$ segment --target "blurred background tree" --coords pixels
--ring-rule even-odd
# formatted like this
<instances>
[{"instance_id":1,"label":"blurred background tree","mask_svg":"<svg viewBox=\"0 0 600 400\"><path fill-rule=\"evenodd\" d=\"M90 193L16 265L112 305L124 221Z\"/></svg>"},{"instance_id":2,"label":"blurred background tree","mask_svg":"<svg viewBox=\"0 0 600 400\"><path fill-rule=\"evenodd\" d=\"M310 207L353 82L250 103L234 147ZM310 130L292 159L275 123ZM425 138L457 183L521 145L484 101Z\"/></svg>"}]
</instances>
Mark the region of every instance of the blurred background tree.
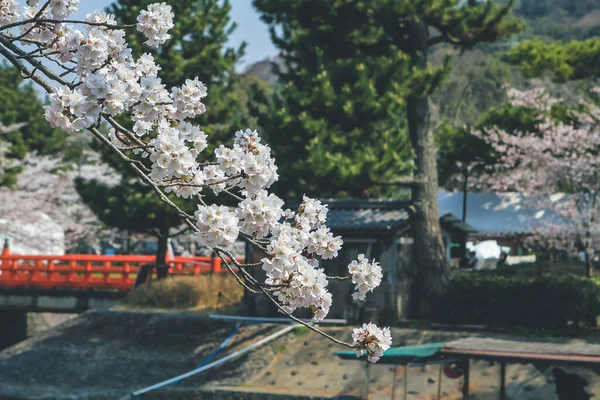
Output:
<instances>
[{"instance_id":1,"label":"blurred background tree","mask_svg":"<svg viewBox=\"0 0 600 400\"><path fill-rule=\"evenodd\" d=\"M539 77L548 72L552 73L552 78L559 82L592 78L598 78L600 74L600 38L591 38L583 41L574 40L566 43L558 42L546 43L540 39L523 41L507 54L507 60L513 64L519 65L527 78Z\"/></svg>"},{"instance_id":2,"label":"blurred background tree","mask_svg":"<svg viewBox=\"0 0 600 400\"><path fill-rule=\"evenodd\" d=\"M254 4L271 30L272 41L280 49L283 67L275 67L282 86L268 116L268 126L278 125L282 132L278 144L268 137L275 150L283 153L282 177L293 182L312 169L320 181L299 181L303 190L311 192L310 185L314 183L334 195L361 197L389 195L389 191L379 189L404 180L397 179L410 172L412 176L411 195L414 205L411 217L417 266L415 270L415 298L427 297L429 307L435 312L449 280L441 234L437 204L438 184L435 141L430 120L430 97L439 87L451 64L449 55L436 67L428 61L434 46L442 45L461 51L472 49L480 43L494 42L520 29L522 24L511 16L512 0L506 7L497 7L491 2L448 0L373 0L367 1L341 0L329 2L296 0L254 0ZM356 182L350 190L343 186L345 182ZM292 198L303 193L285 193Z\"/></svg>"},{"instance_id":3,"label":"blurred background tree","mask_svg":"<svg viewBox=\"0 0 600 400\"><path fill-rule=\"evenodd\" d=\"M51 128L44 118L43 104L32 84L24 84L19 72L14 68L6 64L0 64L0 110L0 125L5 128L13 126L19 129L1 129L0 134L0 146L2 146L0 157L0 187L10 187L15 184L18 174L23 170L19 161L23 159L28 151L34 151L42 155L53 154L62 151L67 137L65 133L60 130Z\"/></svg>"}]
</instances>

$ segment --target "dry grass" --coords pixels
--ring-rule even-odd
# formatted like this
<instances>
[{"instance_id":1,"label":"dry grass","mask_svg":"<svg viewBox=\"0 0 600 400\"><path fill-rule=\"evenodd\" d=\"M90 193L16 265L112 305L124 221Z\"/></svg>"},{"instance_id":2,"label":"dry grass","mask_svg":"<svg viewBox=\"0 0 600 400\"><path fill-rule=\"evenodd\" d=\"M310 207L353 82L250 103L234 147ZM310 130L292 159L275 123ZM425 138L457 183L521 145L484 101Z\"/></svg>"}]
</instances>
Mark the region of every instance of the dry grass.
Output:
<instances>
[{"instance_id":1,"label":"dry grass","mask_svg":"<svg viewBox=\"0 0 600 400\"><path fill-rule=\"evenodd\" d=\"M169 309L203 309L210 308L215 309L239 304L243 295L243 289L231 274L207 274L198 276L178 276L160 280L154 280L131 291L123 301L123 305L130 307Z\"/></svg>"}]
</instances>

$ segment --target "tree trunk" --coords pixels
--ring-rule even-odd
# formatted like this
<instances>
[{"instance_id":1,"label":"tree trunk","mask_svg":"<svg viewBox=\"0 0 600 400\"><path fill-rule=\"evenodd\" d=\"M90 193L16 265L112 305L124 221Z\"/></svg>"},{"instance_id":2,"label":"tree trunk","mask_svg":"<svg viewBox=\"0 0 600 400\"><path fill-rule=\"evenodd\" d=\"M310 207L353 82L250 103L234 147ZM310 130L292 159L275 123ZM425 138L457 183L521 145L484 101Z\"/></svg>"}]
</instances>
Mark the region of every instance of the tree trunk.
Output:
<instances>
[{"instance_id":1,"label":"tree trunk","mask_svg":"<svg viewBox=\"0 0 600 400\"><path fill-rule=\"evenodd\" d=\"M589 278L593 277L594 273L594 268L593 259L591 255L590 249L586 249L585 252L586 275Z\"/></svg>"},{"instance_id":2,"label":"tree trunk","mask_svg":"<svg viewBox=\"0 0 600 400\"><path fill-rule=\"evenodd\" d=\"M166 261L166 257L168 252L168 227L166 230L162 230L158 236L158 243L156 255L156 259L155 263L157 272L157 279L163 279L167 277L168 273L168 265Z\"/></svg>"},{"instance_id":3,"label":"tree trunk","mask_svg":"<svg viewBox=\"0 0 600 400\"><path fill-rule=\"evenodd\" d=\"M469 170L466 166L463 173L463 182L462 215L462 221L466 223L467 211L467 206L468 186ZM466 241L467 243L467 234L462 234L460 240L460 251L459 268L466 268L468 263L467 260Z\"/></svg>"},{"instance_id":4,"label":"tree trunk","mask_svg":"<svg viewBox=\"0 0 600 400\"><path fill-rule=\"evenodd\" d=\"M468 167L465 167L463 174L463 178L464 180L463 184L462 215L462 221L466 223L467 211L467 204L468 188L468 184L469 172Z\"/></svg>"},{"instance_id":5,"label":"tree trunk","mask_svg":"<svg viewBox=\"0 0 600 400\"><path fill-rule=\"evenodd\" d=\"M415 280L419 286L418 292L419 298L425 297L431 313L436 314L440 309L442 298L449 282L449 277L439 221L438 198L438 179L435 142L430 127L430 119L429 100L427 94L415 93L407 97L407 119L410 138L415 155L416 172L419 182L412 187L412 200L414 207L411 217L411 223L414 242L413 250L417 268ZM421 70L425 69L427 65L428 39L428 27L422 23L414 23L415 38L411 55L414 65Z\"/></svg>"}]
</instances>

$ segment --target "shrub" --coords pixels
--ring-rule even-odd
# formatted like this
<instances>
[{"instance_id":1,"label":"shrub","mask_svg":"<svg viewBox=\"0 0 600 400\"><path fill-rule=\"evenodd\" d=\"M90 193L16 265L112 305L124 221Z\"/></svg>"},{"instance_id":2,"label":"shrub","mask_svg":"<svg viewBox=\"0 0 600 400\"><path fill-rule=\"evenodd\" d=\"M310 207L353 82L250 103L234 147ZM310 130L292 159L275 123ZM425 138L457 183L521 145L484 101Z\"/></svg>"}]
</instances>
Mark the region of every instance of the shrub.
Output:
<instances>
[{"instance_id":1,"label":"shrub","mask_svg":"<svg viewBox=\"0 0 600 400\"><path fill-rule=\"evenodd\" d=\"M123 304L129 307L175 309L198 309L226 307L239 304L243 295L243 288L231 274L206 274L197 276L172 276L162 280L154 280L131 291L124 300Z\"/></svg>"},{"instance_id":2,"label":"shrub","mask_svg":"<svg viewBox=\"0 0 600 400\"><path fill-rule=\"evenodd\" d=\"M600 285L593 280L573 275L554 275L530 276L508 275L481 271L483 272L465 272L456 275L452 280L447 293L442 312L439 319L446 323L467 324L482 324L490 326L560 329L568 328L591 327L595 326L596 317L600 314Z\"/></svg>"},{"instance_id":3,"label":"shrub","mask_svg":"<svg viewBox=\"0 0 600 400\"><path fill-rule=\"evenodd\" d=\"M569 275L586 276L586 268L584 263L578 260L560 261L549 261L537 260L536 262L507 265L489 272L498 275L515 275L537 277L547 274L558 275Z\"/></svg>"}]
</instances>

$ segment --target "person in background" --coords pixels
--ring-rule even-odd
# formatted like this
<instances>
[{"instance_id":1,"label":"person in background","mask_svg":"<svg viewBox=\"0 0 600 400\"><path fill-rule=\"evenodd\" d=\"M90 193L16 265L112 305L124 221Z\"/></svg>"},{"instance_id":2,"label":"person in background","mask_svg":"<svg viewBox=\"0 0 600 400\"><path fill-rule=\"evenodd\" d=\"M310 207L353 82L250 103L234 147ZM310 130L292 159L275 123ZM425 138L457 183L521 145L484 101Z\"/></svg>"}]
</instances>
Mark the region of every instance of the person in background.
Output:
<instances>
[{"instance_id":1,"label":"person in background","mask_svg":"<svg viewBox=\"0 0 600 400\"><path fill-rule=\"evenodd\" d=\"M467 268L470 268L475 269L477 265L478 260L476 256L476 252L475 251L471 251L468 253L468 257Z\"/></svg>"},{"instance_id":2,"label":"person in background","mask_svg":"<svg viewBox=\"0 0 600 400\"><path fill-rule=\"evenodd\" d=\"M575 374L567 372L560 368L555 367L551 370L555 378L557 394L559 400L589 400L592 396L588 387L589 383L583 378Z\"/></svg>"},{"instance_id":3,"label":"person in background","mask_svg":"<svg viewBox=\"0 0 600 400\"><path fill-rule=\"evenodd\" d=\"M497 262L496 267L496 268L500 268L504 267L508 265L507 260L507 253L503 251L503 252L500 253L500 256Z\"/></svg>"}]
</instances>

